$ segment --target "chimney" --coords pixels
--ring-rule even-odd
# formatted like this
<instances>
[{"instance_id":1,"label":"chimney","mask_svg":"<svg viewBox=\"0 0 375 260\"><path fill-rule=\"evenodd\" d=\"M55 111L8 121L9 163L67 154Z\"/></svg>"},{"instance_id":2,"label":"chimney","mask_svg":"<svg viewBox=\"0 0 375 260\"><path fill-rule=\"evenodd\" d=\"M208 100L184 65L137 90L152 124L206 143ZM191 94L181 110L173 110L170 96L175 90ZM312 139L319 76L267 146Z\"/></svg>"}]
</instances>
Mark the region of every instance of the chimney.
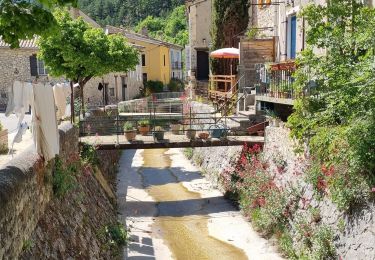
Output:
<instances>
[{"instance_id":1,"label":"chimney","mask_svg":"<svg viewBox=\"0 0 375 260\"><path fill-rule=\"evenodd\" d=\"M147 27L143 27L141 30L141 34L145 36L148 36L148 31Z\"/></svg>"}]
</instances>

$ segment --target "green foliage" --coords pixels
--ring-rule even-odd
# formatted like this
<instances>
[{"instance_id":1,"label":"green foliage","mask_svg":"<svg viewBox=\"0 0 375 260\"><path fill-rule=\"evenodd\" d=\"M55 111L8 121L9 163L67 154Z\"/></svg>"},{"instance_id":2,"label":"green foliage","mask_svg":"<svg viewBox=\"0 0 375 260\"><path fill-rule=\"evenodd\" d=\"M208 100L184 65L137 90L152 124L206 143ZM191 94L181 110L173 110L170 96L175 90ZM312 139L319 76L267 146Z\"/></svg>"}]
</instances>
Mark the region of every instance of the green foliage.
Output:
<instances>
[{"instance_id":1,"label":"green foliage","mask_svg":"<svg viewBox=\"0 0 375 260\"><path fill-rule=\"evenodd\" d=\"M133 131L134 129L133 123L128 121L124 123L123 130L126 131Z\"/></svg>"},{"instance_id":2,"label":"green foliage","mask_svg":"<svg viewBox=\"0 0 375 260\"><path fill-rule=\"evenodd\" d=\"M176 92L183 91L185 87L185 85L183 81L179 79L171 79L169 84L167 85L169 90L172 92Z\"/></svg>"},{"instance_id":3,"label":"green foliage","mask_svg":"<svg viewBox=\"0 0 375 260\"><path fill-rule=\"evenodd\" d=\"M183 151L184 155L190 160L193 158L194 152L193 148L185 148Z\"/></svg>"},{"instance_id":4,"label":"green foliage","mask_svg":"<svg viewBox=\"0 0 375 260\"><path fill-rule=\"evenodd\" d=\"M99 165L99 160L97 156L96 150L94 146L87 144L83 144L81 145L80 156L81 160L84 162L94 166L97 165Z\"/></svg>"},{"instance_id":5,"label":"green foliage","mask_svg":"<svg viewBox=\"0 0 375 260\"><path fill-rule=\"evenodd\" d=\"M38 57L44 61L49 70L50 75L56 77L64 76L78 83L83 87L92 77L102 76L111 72L125 72L134 69L138 62L138 51L130 45L126 43L125 38L119 35L106 35L102 29L92 27L80 18L74 21L66 11L56 11L54 14L58 24L58 29L55 33L47 37L42 37L38 42L40 49Z\"/></svg>"},{"instance_id":6,"label":"green foliage","mask_svg":"<svg viewBox=\"0 0 375 260\"><path fill-rule=\"evenodd\" d=\"M76 179L76 175L78 171L78 170L77 166L73 164L63 165L62 160L57 157L56 156L55 162L55 166L52 178L53 191L56 197L60 198L64 197L67 193L76 187L77 180Z\"/></svg>"},{"instance_id":7,"label":"green foliage","mask_svg":"<svg viewBox=\"0 0 375 260\"><path fill-rule=\"evenodd\" d=\"M76 6L78 0L38 0L34 1L22 0L18 1L8 0L2 0L0 3L0 35L5 42L9 44L13 48L19 47L19 40L24 39L31 39L37 35L45 36L55 32L56 22L52 13L51 12L54 8L63 6L64 5L71 5Z\"/></svg>"},{"instance_id":8,"label":"green foliage","mask_svg":"<svg viewBox=\"0 0 375 260\"><path fill-rule=\"evenodd\" d=\"M185 7L186 6L182 5L175 8L171 13L164 17L150 16L139 22L135 28L137 32L140 32L143 28L147 28L149 35L152 37L172 43L184 46L188 43L188 29L187 20L185 12Z\"/></svg>"},{"instance_id":9,"label":"green foliage","mask_svg":"<svg viewBox=\"0 0 375 260\"><path fill-rule=\"evenodd\" d=\"M333 244L333 234L332 230L328 227L324 225L317 226L315 227L303 220L299 220L301 221L297 225L297 233L295 239L296 243L296 253L299 259L317 259L315 260L324 259L336 259L336 252L335 248Z\"/></svg>"},{"instance_id":10,"label":"green foliage","mask_svg":"<svg viewBox=\"0 0 375 260\"><path fill-rule=\"evenodd\" d=\"M142 120L138 122L138 125L142 127L149 126L150 125L150 121L146 119L144 120Z\"/></svg>"},{"instance_id":11,"label":"green foliage","mask_svg":"<svg viewBox=\"0 0 375 260\"><path fill-rule=\"evenodd\" d=\"M145 81L144 86L146 94L146 96L150 96L153 93L158 93L163 92L164 86L163 82L159 81L156 81L150 80L146 82Z\"/></svg>"},{"instance_id":12,"label":"green foliage","mask_svg":"<svg viewBox=\"0 0 375 260\"><path fill-rule=\"evenodd\" d=\"M347 0L333 0L326 6L310 5L303 10L302 15L309 25L306 34L307 48L301 54L297 61L298 69L294 76L296 80L294 86L296 92L301 94L301 98L295 102L295 111L287 122L292 129L292 136L309 145L314 163L309 179L316 189L325 192L342 209L349 209L351 205L361 201L368 197L371 189L375 184L375 94L374 69L375 37L373 30L375 23L375 10L365 7L357 1ZM320 55L314 52L316 48L326 49L325 55ZM334 167L334 171L325 173L320 169Z\"/></svg>"},{"instance_id":13,"label":"green foliage","mask_svg":"<svg viewBox=\"0 0 375 260\"><path fill-rule=\"evenodd\" d=\"M144 0L140 1L128 0L78 0L79 6L81 9L100 24L104 26L108 24L117 26L122 25L129 27L135 26L137 24L142 20L150 16L154 17L159 16L163 17L165 16L176 7L184 4L184 0Z\"/></svg>"},{"instance_id":14,"label":"green foliage","mask_svg":"<svg viewBox=\"0 0 375 260\"><path fill-rule=\"evenodd\" d=\"M126 245L128 241L128 233L124 226L124 225L119 222L118 222L114 224L110 224L103 227L99 230L98 235L99 238L104 244L105 249L109 249L110 250L116 255L120 254L121 248L121 247Z\"/></svg>"},{"instance_id":15,"label":"green foliage","mask_svg":"<svg viewBox=\"0 0 375 260\"><path fill-rule=\"evenodd\" d=\"M22 251L24 252L28 252L34 245L34 241L30 239L27 239L23 241Z\"/></svg>"}]
</instances>

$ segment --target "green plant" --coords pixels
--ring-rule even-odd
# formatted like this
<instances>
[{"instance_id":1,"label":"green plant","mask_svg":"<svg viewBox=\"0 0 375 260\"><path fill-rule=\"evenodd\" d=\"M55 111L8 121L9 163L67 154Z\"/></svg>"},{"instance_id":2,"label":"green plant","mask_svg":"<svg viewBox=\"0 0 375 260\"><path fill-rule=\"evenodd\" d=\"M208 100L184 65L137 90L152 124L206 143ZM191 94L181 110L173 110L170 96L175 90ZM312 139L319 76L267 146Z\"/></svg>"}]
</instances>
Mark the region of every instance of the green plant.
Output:
<instances>
[{"instance_id":1,"label":"green plant","mask_svg":"<svg viewBox=\"0 0 375 260\"><path fill-rule=\"evenodd\" d=\"M266 109L268 110L265 111L266 115L267 116L274 119L278 118L278 117L275 111L273 110Z\"/></svg>"},{"instance_id":2,"label":"green plant","mask_svg":"<svg viewBox=\"0 0 375 260\"><path fill-rule=\"evenodd\" d=\"M159 126L156 126L155 129L156 132L164 132L165 131L163 127Z\"/></svg>"},{"instance_id":3,"label":"green plant","mask_svg":"<svg viewBox=\"0 0 375 260\"><path fill-rule=\"evenodd\" d=\"M27 239L23 241L22 251L24 252L28 252L34 245L34 244L33 240L29 239Z\"/></svg>"},{"instance_id":4,"label":"green plant","mask_svg":"<svg viewBox=\"0 0 375 260\"><path fill-rule=\"evenodd\" d=\"M193 158L194 152L193 148L185 148L183 151L184 155L190 160Z\"/></svg>"},{"instance_id":5,"label":"green plant","mask_svg":"<svg viewBox=\"0 0 375 260\"><path fill-rule=\"evenodd\" d=\"M99 165L99 160L97 154L96 148L92 145L86 144L82 144L80 148L80 157L82 161L90 164L94 166L97 165Z\"/></svg>"},{"instance_id":6,"label":"green plant","mask_svg":"<svg viewBox=\"0 0 375 260\"><path fill-rule=\"evenodd\" d=\"M342 233L344 233L346 226L345 221L342 216L338 221L337 226L338 230Z\"/></svg>"},{"instance_id":7,"label":"green plant","mask_svg":"<svg viewBox=\"0 0 375 260\"><path fill-rule=\"evenodd\" d=\"M284 255L290 259L297 259L296 253L294 248L293 239L289 232L289 231L284 228L280 231L281 233L278 238L278 243L279 247L283 253Z\"/></svg>"},{"instance_id":8,"label":"green plant","mask_svg":"<svg viewBox=\"0 0 375 260\"><path fill-rule=\"evenodd\" d=\"M256 39L259 33L259 30L256 28L252 28L250 29L246 32L246 34L247 38L251 40Z\"/></svg>"},{"instance_id":9,"label":"green plant","mask_svg":"<svg viewBox=\"0 0 375 260\"><path fill-rule=\"evenodd\" d=\"M145 127L150 125L150 121L148 120L142 120L138 122L138 125L142 127Z\"/></svg>"},{"instance_id":10,"label":"green plant","mask_svg":"<svg viewBox=\"0 0 375 260\"><path fill-rule=\"evenodd\" d=\"M179 79L171 79L169 84L167 85L169 90L173 92L183 91L185 87L185 85L183 81Z\"/></svg>"},{"instance_id":11,"label":"green plant","mask_svg":"<svg viewBox=\"0 0 375 260\"><path fill-rule=\"evenodd\" d=\"M128 121L124 123L123 129L125 132L129 131L133 131L134 129L133 123Z\"/></svg>"},{"instance_id":12,"label":"green plant","mask_svg":"<svg viewBox=\"0 0 375 260\"><path fill-rule=\"evenodd\" d=\"M297 70L294 76L294 92L300 94L294 106L294 112L288 119L288 124L292 131L292 136L300 140L301 145L308 144L313 164L308 179L322 195L328 195L333 202L342 210L349 210L353 205L364 202L370 196L371 188L375 186L375 152L375 90L373 59L373 54L375 50L373 28L375 21L375 9L366 7L358 1L346 0L333 0L327 5L308 5L301 14L310 26L306 31L307 47L297 59ZM324 58L314 52L315 48L326 49Z\"/></svg>"},{"instance_id":13,"label":"green plant","mask_svg":"<svg viewBox=\"0 0 375 260\"><path fill-rule=\"evenodd\" d=\"M54 170L52 178L53 191L56 197L61 198L65 196L68 192L76 187L76 182L77 184L75 173L76 175L78 170L77 167L72 164L68 164L67 166L63 165L63 162L57 157L56 156L55 161Z\"/></svg>"},{"instance_id":14,"label":"green plant","mask_svg":"<svg viewBox=\"0 0 375 260\"><path fill-rule=\"evenodd\" d=\"M110 250L115 251L115 254L118 254L121 248L121 247L126 245L128 241L128 233L123 224L119 222L116 223L107 225L103 227L98 231L98 235L101 240L104 244L105 248Z\"/></svg>"},{"instance_id":15,"label":"green plant","mask_svg":"<svg viewBox=\"0 0 375 260\"><path fill-rule=\"evenodd\" d=\"M150 96L153 93L158 93L163 92L164 86L163 82L159 81L155 81L149 80L144 83L144 87L146 92L146 96Z\"/></svg>"}]
</instances>

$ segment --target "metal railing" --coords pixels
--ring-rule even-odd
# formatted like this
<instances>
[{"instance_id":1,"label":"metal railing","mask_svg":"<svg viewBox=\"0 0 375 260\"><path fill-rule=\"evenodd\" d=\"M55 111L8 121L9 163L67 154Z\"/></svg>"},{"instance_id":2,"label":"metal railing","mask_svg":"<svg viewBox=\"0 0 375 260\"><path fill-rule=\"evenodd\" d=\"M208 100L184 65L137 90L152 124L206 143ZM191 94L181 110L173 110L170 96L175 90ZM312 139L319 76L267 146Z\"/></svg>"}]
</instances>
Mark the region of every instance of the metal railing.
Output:
<instances>
[{"instance_id":1,"label":"metal railing","mask_svg":"<svg viewBox=\"0 0 375 260\"><path fill-rule=\"evenodd\" d=\"M178 69L182 69L183 67L183 63L181 62L172 62L172 69L177 70Z\"/></svg>"},{"instance_id":2,"label":"metal railing","mask_svg":"<svg viewBox=\"0 0 375 260\"><path fill-rule=\"evenodd\" d=\"M290 99L295 99L296 97L293 87L294 80L293 75L295 71L295 63L281 63L271 65L270 71L264 67L259 70L259 82L256 86L256 94L262 96L266 96L275 98Z\"/></svg>"}]
</instances>

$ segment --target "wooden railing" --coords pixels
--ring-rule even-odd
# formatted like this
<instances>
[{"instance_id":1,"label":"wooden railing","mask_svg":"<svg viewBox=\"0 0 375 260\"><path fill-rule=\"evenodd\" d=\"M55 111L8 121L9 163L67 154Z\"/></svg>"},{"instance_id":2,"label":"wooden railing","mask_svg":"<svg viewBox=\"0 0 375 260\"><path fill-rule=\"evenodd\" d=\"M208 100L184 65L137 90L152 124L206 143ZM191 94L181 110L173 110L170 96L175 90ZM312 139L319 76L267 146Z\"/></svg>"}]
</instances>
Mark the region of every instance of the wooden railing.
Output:
<instances>
[{"instance_id":1,"label":"wooden railing","mask_svg":"<svg viewBox=\"0 0 375 260\"><path fill-rule=\"evenodd\" d=\"M236 75L210 75L210 83L209 98L215 102L224 101L229 101L233 98L235 93L237 93L237 87L238 83Z\"/></svg>"}]
</instances>

